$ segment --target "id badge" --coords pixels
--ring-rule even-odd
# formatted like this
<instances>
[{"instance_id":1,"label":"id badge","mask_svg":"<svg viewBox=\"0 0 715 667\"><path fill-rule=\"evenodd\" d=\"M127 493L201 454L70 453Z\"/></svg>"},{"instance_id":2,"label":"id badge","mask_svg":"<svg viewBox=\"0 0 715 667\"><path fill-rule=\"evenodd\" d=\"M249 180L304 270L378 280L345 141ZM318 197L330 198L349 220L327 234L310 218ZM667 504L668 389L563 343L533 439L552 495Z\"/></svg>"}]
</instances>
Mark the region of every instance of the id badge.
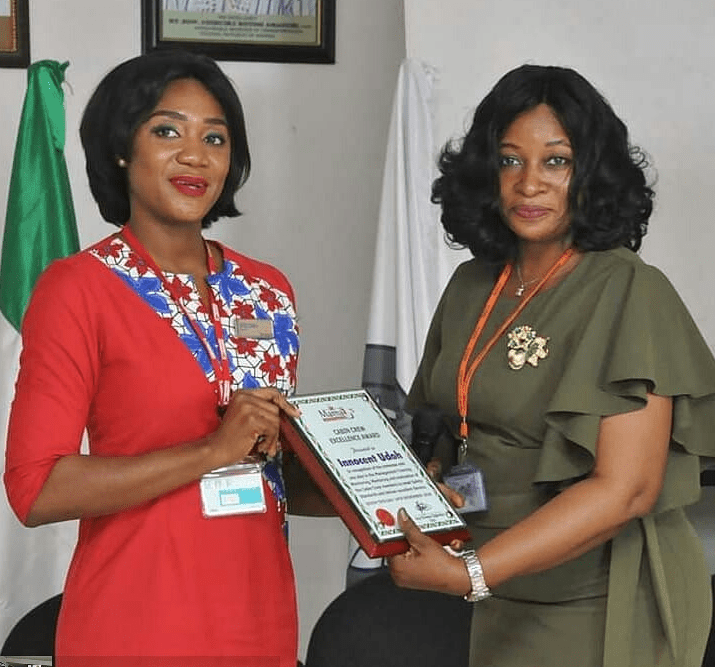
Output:
<instances>
[{"instance_id":1,"label":"id badge","mask_svg":"<svg viewBox=\"0 0 715 667\"><path fill-rule=\"evenodd\" d=\"M464 506L455 510L461 514L480 511L486 511L488 508L488 504L482 471L474 465L467 463L463 463L453 467L443 478L444 483L461 494L465 500Z\"/></svg>"},{"instance_id":2,"label":"id badge","mask_svg":"<svg viewBox=\"0 0 715 667\"><path fill-rule=\"evenodd\" d=\"M273 321L270 319L250 319L234 318L233 323L234 334L240 338L265 339L274 339L274 332Z\"/></svg>"},{"instance_id":3,"label":"id badge","mask_svg":"<svg viewBox=\"0 0 715 667\"><path fill-rule=\"evenodd\" d=\"M200 490L203 515L207 518L226 516L239 514L262 513L266 511L266 505L263 486L262 469L260 463L254 462L236 464L214 470L204 475L200 481Z\"/></svg>"}]
</instances>

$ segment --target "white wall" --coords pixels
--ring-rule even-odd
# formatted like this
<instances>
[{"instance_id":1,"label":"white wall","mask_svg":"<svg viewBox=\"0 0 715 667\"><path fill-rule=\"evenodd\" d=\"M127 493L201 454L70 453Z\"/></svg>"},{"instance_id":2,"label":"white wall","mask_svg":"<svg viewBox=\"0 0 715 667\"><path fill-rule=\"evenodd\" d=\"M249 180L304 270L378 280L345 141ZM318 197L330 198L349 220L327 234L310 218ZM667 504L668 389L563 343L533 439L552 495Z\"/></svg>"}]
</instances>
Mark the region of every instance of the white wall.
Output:
<instances>
[{"instance_id":1,"label":"white wall","mask_svg":"<svg viewBox=\"0 0 715 667\"><path fill-rule=\"evenodd\" d=\"M336 65L318 65L226 62L221 66L236 83L245 109L253 161L252 175L237 201L244 217L218 222L208 234L243 252L274 263L289 275L297 294L302 340L298 390L303 393L360 386L371 282L375 234L389 116L398 67L405 54L403 0L338 1ZM82 245L90 244L115 230L99 218L87 186L78 134L80 115L93 87L112 66L141 52L140 1L31 0L31 59L69 60L66 94L67 136L66 152ZM291 541L298 579L303 653L311 627L321 610L344 586L348 536L337 519L294 519L291 523ZM3 224L8 182L26 77L25 70L0 69L0 232Z\"/></svg>"},{"instance_id":2,"label":"white wall","mask_svg":"<svg viewBox=\"0 0 715 667\"><path fill-rule=\"evenodd\" d=\"M580 72L602 92L630 129L632 140L647 151L657 172L656 207L641 253L645 260L661 268L681 294L711 348L715 351L715 234L711 199L715 177L715 135L712 119L715 108L715 17L711 0L629 0L603 0L593 3L564 0L514 0L449 0L443 3L405 0L405 24L407 55L431 64L439 72L435 91L437 151L447 139L461 137L471 121L474 108L504 73L524 63L569 66ZM711 570L715 574L715 489L706 489L700 503L688 511L704 543Z\"/></svg>"}]
</instances>

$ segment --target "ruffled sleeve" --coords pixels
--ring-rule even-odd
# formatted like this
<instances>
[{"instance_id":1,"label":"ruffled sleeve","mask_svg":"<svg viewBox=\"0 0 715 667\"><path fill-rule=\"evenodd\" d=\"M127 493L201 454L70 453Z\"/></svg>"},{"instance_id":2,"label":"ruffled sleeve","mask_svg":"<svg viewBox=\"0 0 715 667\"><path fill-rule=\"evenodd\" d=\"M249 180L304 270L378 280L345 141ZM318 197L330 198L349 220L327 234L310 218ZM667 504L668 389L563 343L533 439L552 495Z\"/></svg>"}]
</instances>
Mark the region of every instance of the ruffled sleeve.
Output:
<instances>
[{"instance_id":1,"label":"ruffled sleeve","mask_svg":"<svg viewBox=\"0 0 715 667\"><path fill-rule=\"evenodd\" d=\"M649 392L674 398L671 449L665 483L656 512L696 502L699 494L700 457L715 457L715 359L684 305L668 280L658 269L644 264L634 254L631 258L623 251L608 269L608 279L593 281L592 294L586 293L580 308L588 308L591 314L571 344L570 358L545 415L547 429L535 482L567 481L586 475L593 465L600 417L631 411L643 405Z\"/></svg>"}]
</instances>

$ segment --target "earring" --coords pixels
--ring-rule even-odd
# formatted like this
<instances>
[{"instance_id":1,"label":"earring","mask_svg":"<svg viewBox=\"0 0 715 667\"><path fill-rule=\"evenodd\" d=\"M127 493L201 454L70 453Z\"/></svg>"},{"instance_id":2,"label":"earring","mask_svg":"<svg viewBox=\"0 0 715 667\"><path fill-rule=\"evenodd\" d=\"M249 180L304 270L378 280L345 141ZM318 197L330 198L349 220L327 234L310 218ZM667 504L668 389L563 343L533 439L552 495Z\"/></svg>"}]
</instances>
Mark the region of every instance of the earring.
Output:
<instances>
[{"instance_id":1,"label":"earring","mask_svg":"<svg viewBox=\"0 0 715 667\"><path fill-rule=\"evenodd\" d=\"M119 159L118 157L117 163L120 168L125 168L127 167L127 163L125 159L120 157Z\"/></svg>"}]
</instances>

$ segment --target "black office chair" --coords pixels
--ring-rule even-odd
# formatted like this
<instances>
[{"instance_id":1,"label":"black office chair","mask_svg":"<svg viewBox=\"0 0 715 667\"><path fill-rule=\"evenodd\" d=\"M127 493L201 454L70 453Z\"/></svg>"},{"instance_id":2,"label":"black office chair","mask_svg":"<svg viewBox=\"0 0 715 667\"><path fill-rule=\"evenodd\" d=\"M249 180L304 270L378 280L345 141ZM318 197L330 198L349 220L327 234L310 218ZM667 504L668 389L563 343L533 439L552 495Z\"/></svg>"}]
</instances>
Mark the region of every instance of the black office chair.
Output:
<instances>
[{"instance_id":1,"label":"black office chair","mask_svg":"<svg viewBox=\"0 0 715 667\"><path fill-rule=\"evenodd\" d=\"M57 594L31 610L17 622L11 630L0 651L0 655L11 656L53 656L57 621L62 598L62 594Z\"/></svg>"},{"instance_id":2,"label":"black office chair","mask_svg":"<svg viewBox=\"0 0 715 667\"><path fill-rule=\"evenodd\" d=\"M468 665L471 605L458 597L429 592L401 589L393 583L388 573L383 572L367 578L344 591L326 608L316 624L309 641L305 667L430 667L437 665Z\"/></svg>"}]
</instances>

